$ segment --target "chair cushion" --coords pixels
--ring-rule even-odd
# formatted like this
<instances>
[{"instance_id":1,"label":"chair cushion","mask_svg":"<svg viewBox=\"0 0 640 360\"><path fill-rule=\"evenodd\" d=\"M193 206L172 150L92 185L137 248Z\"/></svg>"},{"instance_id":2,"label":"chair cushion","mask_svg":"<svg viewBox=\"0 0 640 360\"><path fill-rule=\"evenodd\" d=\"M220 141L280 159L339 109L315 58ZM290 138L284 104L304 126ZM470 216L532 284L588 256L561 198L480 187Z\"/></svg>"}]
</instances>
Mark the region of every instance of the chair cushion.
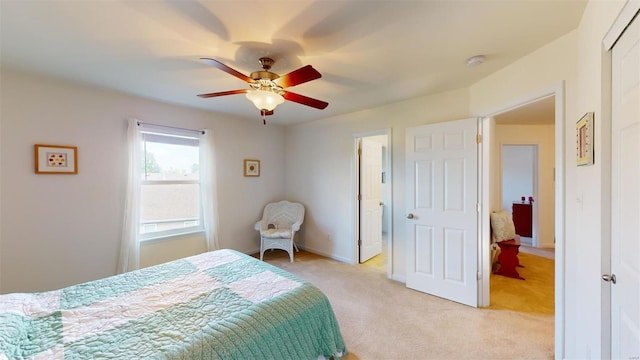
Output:
<instances>
[{"instance_id":1,"label":"chair cushion","mask_svg":"<svg viewBox=\"0 0 640 360\"><path fill-rule=\"evenodd\" d=\"M512 219L510 214L505 210L501 210L499 211L490 213L491 227L493 231L493 236L497 242L515 239L515 227Z\"/></svg>"},{"instance_id":2,"label":"chair cushion","mask_svg":"<svg viewBox=\"0 0 640 360\"><path fill-rule=\"evenodd\" d=\"M291 238L291 230L289 229L269 229L265 230L261 230L260 233L261 236L267 238Z\"/></svg>"}]
</instances>

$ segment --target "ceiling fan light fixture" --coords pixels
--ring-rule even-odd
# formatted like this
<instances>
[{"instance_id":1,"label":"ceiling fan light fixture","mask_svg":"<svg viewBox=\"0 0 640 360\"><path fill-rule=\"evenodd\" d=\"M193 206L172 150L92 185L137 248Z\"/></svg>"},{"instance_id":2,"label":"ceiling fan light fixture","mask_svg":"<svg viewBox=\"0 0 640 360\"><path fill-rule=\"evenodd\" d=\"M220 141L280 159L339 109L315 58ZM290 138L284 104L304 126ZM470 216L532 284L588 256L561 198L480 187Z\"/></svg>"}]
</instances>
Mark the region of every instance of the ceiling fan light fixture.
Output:
<instances>
[{"instance_id":1,"label":"ceiling fan light fixture","mask_svg":"<svg viewBox=\"0 0 640 360\"><path fill-rule=\"evenodd\" d=\"M280 104L284 103L284 97L278 93L273 91L267 90L254 89L247 92L246 97L260 110L272 111Z\"/></svg>"},{"instance_id":2,"label":"ceiling fan light fixture","mask_svg":"<svg viewBox=\"0 0 640 360\"><path fill-rule=\"evenodd\" d=\"M273 115L275 107L287 100L292 102L322 110L326 108L329 104L323 101L287 91L283 89L305 83L316 79L321 78L321 74L310 65L307 65L281 76L269 71L273 63L273 59L264 57L259 60L263 70L253 72L248 76L238 71L233 69L219 61L211 58L200 58L206 63L248 83L250 89L242 89L201 94L197 95L202 98L208 98L245 93L246 96L260 112L263 117L264 122L266 125L266 116Z\"/></svg>"}]
</instances>

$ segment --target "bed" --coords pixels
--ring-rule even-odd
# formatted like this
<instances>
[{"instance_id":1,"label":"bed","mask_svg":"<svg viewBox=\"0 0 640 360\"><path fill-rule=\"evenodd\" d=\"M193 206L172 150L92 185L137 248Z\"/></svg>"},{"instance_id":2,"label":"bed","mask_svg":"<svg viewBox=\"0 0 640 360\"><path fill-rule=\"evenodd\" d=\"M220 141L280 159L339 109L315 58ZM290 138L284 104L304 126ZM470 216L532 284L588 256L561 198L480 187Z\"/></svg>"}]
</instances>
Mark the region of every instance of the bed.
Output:
<instances>
[{"instance_id":1,"label":"bed","mask_svg":"<svg viewBox=\"0 0 640 360\"><path fill-rule=\"evenodd\" d=\"M347 352L333 311L327 297L315 286L287 272L239 252L225 249L202 254L143 269L53 291L38 293L19 293L0 295L0 359L258 359L298 359L339 358Z\"/></svg>"}]
</instances>

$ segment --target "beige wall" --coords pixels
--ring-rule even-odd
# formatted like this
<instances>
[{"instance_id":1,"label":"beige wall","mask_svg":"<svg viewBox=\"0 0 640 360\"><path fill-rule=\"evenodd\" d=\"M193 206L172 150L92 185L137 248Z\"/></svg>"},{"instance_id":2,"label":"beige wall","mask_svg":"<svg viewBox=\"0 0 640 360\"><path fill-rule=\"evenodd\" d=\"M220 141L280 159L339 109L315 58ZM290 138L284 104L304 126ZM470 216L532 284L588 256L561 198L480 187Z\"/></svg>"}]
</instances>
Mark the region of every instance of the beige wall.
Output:
<instances>
[{"instance_id":1,"label":"beige wall","mask_svg":"<svg viewBox=\"0 0 640 360\"><path fill-rule=\"evenodd\" d=\"M260 242L252 224L260 218L263 206L269 201L282 198L284 191L284 128L272 125L265 127L259 119L245 120L157 102L115 92L9 71L1 69L2 87L0 91L2 134L0 151L2 164L1 191L0 293L49 290L114 274L119 250L124 197L126 162L126 118L135 117L147 122L191 128L209 128L213 130L216 149L220 219L220 242L222 246L245 252L257 251ZM78 175L35 175L33 168L33 147L35 143L78 146L79 170ZM193 236L181 241L161 240L142 245L141 264L149 265L205 251L203 236ZM243 158L257 158L263 162L260 178L244 178L243 173Z\"/></svg>"},{"instance_id":2,"label":"beige wall","mask_svg":"<svg viewBox=\"0 0 640 360\"><path fill-rule=\"evenodd\" d=\"M513 145L530 144L538 146L537 184L538 188L538 198L534 201L536 217L538 228L538 247L554 247L555 219L555 190L553 178L554 174L555 148L554 142L555 138L554 133L554 125L497 125L494 141L501 150L502 145ZM493 163L498 165L496 167L501 168L501 154L500 151ZM501 178L499 175L496 182L501 183ZM497 190L501 189L501 184Z\"/></svg>"}]
</instances>

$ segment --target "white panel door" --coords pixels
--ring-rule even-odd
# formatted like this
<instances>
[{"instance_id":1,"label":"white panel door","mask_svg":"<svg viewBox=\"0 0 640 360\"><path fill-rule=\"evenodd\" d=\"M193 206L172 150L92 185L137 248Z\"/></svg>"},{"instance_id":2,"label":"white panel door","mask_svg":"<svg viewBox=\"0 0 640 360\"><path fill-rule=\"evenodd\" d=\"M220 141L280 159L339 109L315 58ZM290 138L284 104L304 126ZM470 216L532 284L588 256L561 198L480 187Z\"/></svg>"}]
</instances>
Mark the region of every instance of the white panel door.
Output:
<instances>
[{"instance_id":1,"label":"white panel door","mask_svg":"<svg viewBox=\"0 0 640 360\"><path fill-rule=\"evenodd\" d=\"M611 335L612 359L640 359L640 20L636 19L624 32L612 50L612 197L611 270L617 281L611 283Z\"/></svg>"},{"instance_id":2,"label":"white panel door","mask_svg":"<svg viewBox=\"0 0 640 360\"><path fill-rule=\"evenodd\" d=\"M363 138L361 142L360 171L360 192L361 196L360 205L360 241L359 261L362 263L381 253L382 249L382 143Z\"/></svg>"},{"instance_id":3,"label":"white panel door","mask_svg":"<svg viewBox=\"0 0 640 360\"><path fill-rule=\"evenodd\" d=\"M407 228L407 287L475 307L478 303L478 189L478 145L476 139L478 122L476 118L406 128Z\"/></svg>"}]
</instances>

